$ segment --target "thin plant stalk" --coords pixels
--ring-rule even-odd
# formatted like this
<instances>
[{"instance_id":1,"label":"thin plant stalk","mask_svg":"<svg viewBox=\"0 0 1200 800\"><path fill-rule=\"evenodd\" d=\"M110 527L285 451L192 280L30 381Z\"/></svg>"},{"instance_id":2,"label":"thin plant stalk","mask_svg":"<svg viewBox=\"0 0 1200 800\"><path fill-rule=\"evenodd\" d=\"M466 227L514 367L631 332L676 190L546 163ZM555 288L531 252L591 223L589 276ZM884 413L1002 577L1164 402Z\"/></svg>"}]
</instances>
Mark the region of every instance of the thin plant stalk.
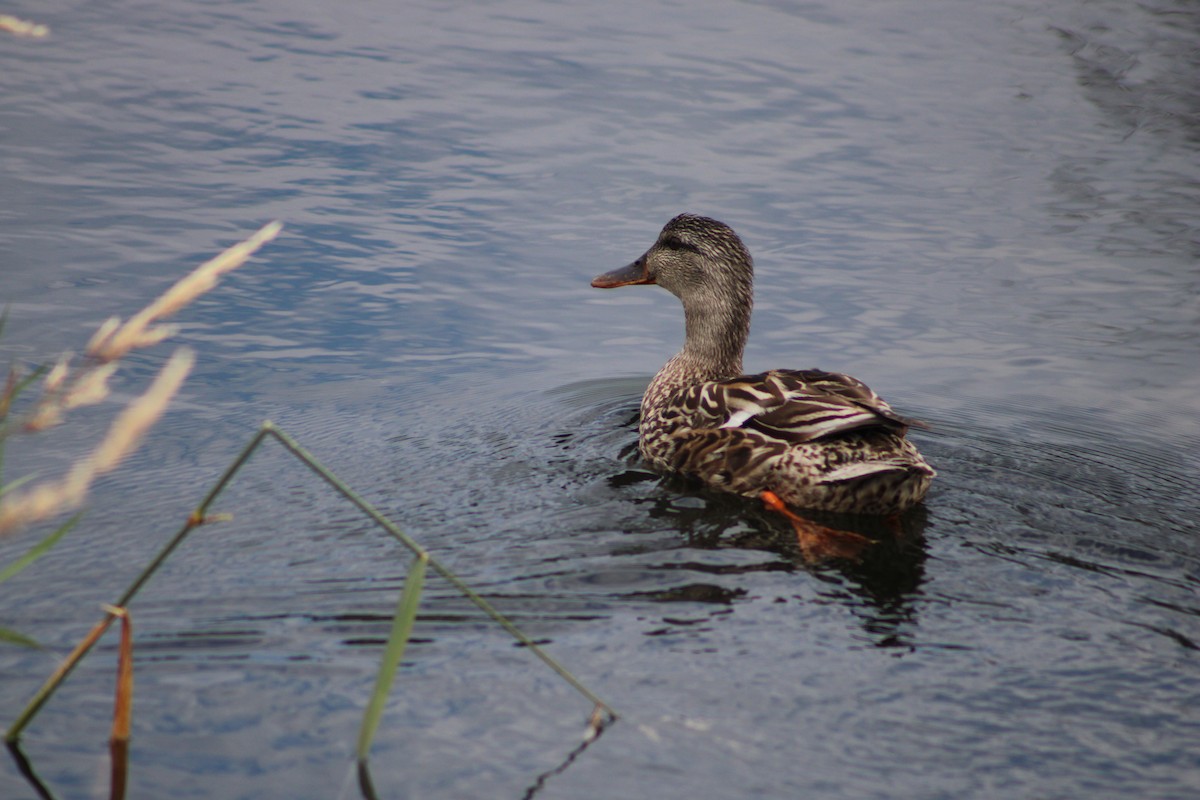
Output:
<instances>
[{"instance_id":1,"label":"thin plant stalk","mask_svg":"<svg viewBox=\"0 0 1200 800\"><path fill-rule=\"evenodd\" d=\"M51 675L39 691L6 732L5 741L10 745L16 742L20 733L57 687L70 673L82 658L107 630L116 615L109 613L103 619L96 623L86 636L76 646L63 662Z\"/></svg>"},{"instance_id":2,"label":"thin plant stalk","mask_svg":"<svg viewBox=\"0 0 1200 800\"><path fill-rule=\"evenodd\" d=\"M268 420L237 456L175 535L113 605L124 609L142 587L193 529L210 520L208 509L267 437L273 437L316 474L416 555L427 560L430 567L532 652L578 692L591 701L595 707L589 727L589 736L594 736L607 724L619 718L616 712L520 630L510 621L417 543L325 467L297 442ZM23 730L117 616L109 611L42 686L7 730L4 738L7 743L15 743Z\"/></svg>"},{"instance_id":3,"label":"thin plant stalk","mask_svg":"<svg viewBox=\"0 0 1200 800\"><path fill-rule=\"evenodd\" d=\"M412 632L416 617L429 559L427 555L421 554L414 557L400 595L383 659L380 665L375 686L363 718L357 745L357 758L361 765L367 761L372 742L385 708L392 684Z\"/></svg>"},{"instance_id":4,"label":"thin plant stalk","mask_svg":"<svg viewBox=\"0 0 1200 800\"><path fill-rule=\"evenodd\" d=\"M511 635L523 646L529 649L573 688L585 697L612 720L618 719L618 715L611 707L588 689L575 677L455 574L427 553L427 551L326 468L296 441L269 422L265 422L262 429L273 436L312 470L370 518L417 555L424 554L429 558L429 566L456 589Z\"/></svg>"},{"instance_id":5,"label":"thin plant stalk","mask_svg":"<svg viewBox=\"0 0 1200 800\"><path fill-rule=\"evenodd\" d=\"M265 437L266 431L260 430L229 467L172 539L167 543L135 579L113 606L125 608L141 588L190 533L195 528L207 521L207 510ZM105 615L39 689L6 732L4 739L8 743L16 742L25 726L29 723L62 682L68 677L77 664L117 617L110 612Z\"/></svg>"},{"instance_id":6,"label":"thin plant stalk","mask_svg":"<svg viewBox=\"0 0 1200 800\"><path fill-rule=\"evenodd\" d=\"M125 608L110 608L109 611L122 619L112 728L110 740L111 769L110 790L110 800L124 800L127 785L129 741L131 728L133 693L133 659L132 626L130 615Z\"/></svg>"},{"instance_id":7,"label":"thin plant stalk","mask_svg":"<svg viewBox=\"0 0 1200 800\"><path fill-rule=\"evenodd\" d=\"M110 747L111 773L110 778L110 800L124 800L128 781L128 764L129 742L125 740L111 740Z\"/></svg>"},{"instance_id":8,"label":"thin plant stalk","mask_svg":"<svg viewBox=\"0 0 1200 800\"><path fill-rule=\"evenodd\" d=\"M125 608L110 608L109 611L120 618L122 623L114 704L114 711L111 735L112 741L129 741L131 728L133 692L133 654L131 617Z\"/></svg>"}]
</instances>

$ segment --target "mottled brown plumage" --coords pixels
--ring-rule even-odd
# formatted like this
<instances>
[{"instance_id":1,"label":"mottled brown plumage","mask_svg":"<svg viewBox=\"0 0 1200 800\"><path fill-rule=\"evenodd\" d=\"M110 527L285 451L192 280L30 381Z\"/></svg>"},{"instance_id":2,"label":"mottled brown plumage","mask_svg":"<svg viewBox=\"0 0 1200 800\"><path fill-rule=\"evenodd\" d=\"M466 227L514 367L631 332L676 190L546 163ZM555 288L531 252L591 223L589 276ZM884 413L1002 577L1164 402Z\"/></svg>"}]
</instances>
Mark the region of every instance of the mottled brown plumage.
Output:
<instances>
[{"instance_id":1,"label":"mottled brown plumage","mask_svg":"<svg viewBox=\"0 0 1200 800\"><path fill-rule=\"evenodd\" d=\"M663 366L647 388L641 406L639 448L644 458L657 469L694 476L715 488L754 498L771 491L792 507L885 515L901 511L922 500L935 474L905 435L912 422L901 417L864 383L843 374L811 370L775 370L754 375L740 375L753 302L753 262L734 230L716 220L684 214L667 223L653 246L629 266L597 277L591 284L600 288L657 283L675 294L684 306L686 333L683 349Z\"/></svg>"}]
</instances>

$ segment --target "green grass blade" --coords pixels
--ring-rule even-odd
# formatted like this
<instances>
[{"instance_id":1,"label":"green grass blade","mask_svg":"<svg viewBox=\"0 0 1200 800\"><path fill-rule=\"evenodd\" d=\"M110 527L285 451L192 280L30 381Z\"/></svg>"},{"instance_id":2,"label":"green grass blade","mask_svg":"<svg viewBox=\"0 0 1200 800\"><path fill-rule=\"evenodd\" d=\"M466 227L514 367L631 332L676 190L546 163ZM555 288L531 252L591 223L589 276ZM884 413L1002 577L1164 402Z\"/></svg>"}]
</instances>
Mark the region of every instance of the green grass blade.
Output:
<instances>
[{"instance_id":1,"label":"green grass blade","mask_svg":"<svg viewBox=\"0 0 1200 800\"><path fill-rule=\"evenodd\" d=\"M427 554L421 553L413 559L399 599L387 645L379 670L375 687L364 715L357 746L357 757L360 764L365 764L369 755L370 747L382 716L395 674L398 668L414 625L429 559Z\"/></svg>"},{"instance_id":2,"label":"green grass blade","mask_svg":"<svg viewBox=\"0 0 1200 800\"><path fill-rule=\"evenodd\" d=\"M0 642L5 642L33 648L40 648L41 646L37 641L25 635L10 629L0 627Z\"/></svg>"},{"instance_id":3,"label":"green grass blade","mask_svg":"<svg viewBox=\"0 0 1200 800\"><path fill-rule=\"evenodd\" d=\"M14 398L18 396L32 383L39 379L49 371L50 367L43 364L32 369L29 374L22 377L17 381L13 394Z\"/></svg>"},{"instance_id":4,"label":"green grass blade","mask_svg":"<svg viewBox=\"0 0 1200 800\"><path fill-rule=\"evenodd\" d=\"M124 608L195 527L216 519L208 516L208 510L267 437L271 436L367 516L411 550L415 557L399 601L391 635L375 690L364 718L358 747L360 765L365 762L396 671L411 633L427 567L431 568L579 692L595 705L588 736L594 738L605 726L618 718L617 714L561 665L452 572L433 558L418 544L326 468L292 438L269 422L264 422L258 432L235 458L174 536L142 571L112 606ZM4 734L3 740L12 748L25 728L117 617L107 613L37 691ZM44 552L77 521L78 514L26 557L6 570L0 580L17 573ZM0 444L3 440L4 428L0 422Z\"/></svg>"},{"instance_id":5,"label":"green grass blade","mask_svg":"<svg viewBox=\"0 0 1200 800\"><path fill-rule=\"evenodd\" d=\"M610 722L618 718L617 713L489 603L447 568L428 555L420 545L325 467L294 439L268 421L263 423L259 435L271 435L302 462L366 515L416 555L423 555L429 558L429 566L438 574L575 689L607 714Z\"/></svg>"},{"instance_id":6,"label":"green grass blade","mask_svg":"<svg viewBox=\"0 0 1200 800\"><path fill-rule=\"evenodd\" d=\"M0 442L13 432L13 427L10 423L8 417L13 403L20 394L32 383L48 372L49 368L45 365L39 365L27 375L14 380L10 367L9 384L5 385L3 398L0 402ZM3 464L0 458L0 471L2 471Z\"/></svg>"},{"instance_id":7,"label":"green grass blade","mask_svg":"<svg viewBox=\"0 0 1200 800\"><path fill-rule=\"evenodd\" d=\"M21 557L0 571L0 584L22 571L55 545L79 520L83 514L77 513L56 530L32 548Z\"/></svg>"},{"instance_id":8,"label":"green grass blade","mask_svg":"<svg viewBox=\"0 0 1200 800\"><path fill-rule=\"evenodd\" d=\"M0 498L34 479L36 475L30 474L14 480L6 484L0 485ZM0 441L0 453L2 453L3 443L4 442Z\"/></svg>"}]
</instances>

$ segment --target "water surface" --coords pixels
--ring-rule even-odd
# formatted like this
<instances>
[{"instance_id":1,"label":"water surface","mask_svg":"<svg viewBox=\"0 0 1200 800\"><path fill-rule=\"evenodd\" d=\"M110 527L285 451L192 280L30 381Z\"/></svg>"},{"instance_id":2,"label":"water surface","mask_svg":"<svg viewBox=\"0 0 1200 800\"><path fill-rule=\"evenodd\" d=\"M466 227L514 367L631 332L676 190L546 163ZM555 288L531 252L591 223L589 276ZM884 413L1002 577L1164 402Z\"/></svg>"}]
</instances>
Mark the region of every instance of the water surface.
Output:
<instances>
[{"instance_id":1,"label":"water surface","mask_svg":"<svg viewBox=\"0 0 1200 800\"><path fill-rule=\"evenodd\" d=\"M179 318L201 360L182 397L136 457L97 487L83 525L35 568L0 587L5 623L38 635L48 652L0 651L0 714L7 720L173 530L264 418L276 421L518 622L624 715L620 723L537 792L543 797L1191 797L1200 788L1198 450L1200 226L1200 15L1188 2L992 3L604 3L355 4L47 3L14 12L52 26L46 41L0 40L7 89L0 110L6 191L0 204L0 292L12 308L2 347L10 358L39 361L80 346L107 315L132 313L191 266L276 217L286 233ZM351 797L349 757L407 563L404 552L275 448L261 452L219 505L236 520L197 531L132 605L139 647L130 795L214 798ZM730 222L755 254L759 289L747 367L831 368L857 375L931 429L914 435L941 475L903 540L856 567L804 565L780 522L753 505L659 479L636 460L636 407L645 382L682 340L676 300L651 287L595 292L588 279L641 254L667 219L686 209ZM433 580L373 756L375 785L389 797L518 797L569 754L591 709L445 586ZM104 796L114 646L106 639L28 730L23 747L58 797ZM62 470L114 412L108 403L43 439L12 442L8 470ZM139 353L117 380L121 400L139 392L171 349ZM0 797L34 796L12 763L3 765ZM28 547L37 531L0 544L3 562Z\"/></svg>"}]
</instances>

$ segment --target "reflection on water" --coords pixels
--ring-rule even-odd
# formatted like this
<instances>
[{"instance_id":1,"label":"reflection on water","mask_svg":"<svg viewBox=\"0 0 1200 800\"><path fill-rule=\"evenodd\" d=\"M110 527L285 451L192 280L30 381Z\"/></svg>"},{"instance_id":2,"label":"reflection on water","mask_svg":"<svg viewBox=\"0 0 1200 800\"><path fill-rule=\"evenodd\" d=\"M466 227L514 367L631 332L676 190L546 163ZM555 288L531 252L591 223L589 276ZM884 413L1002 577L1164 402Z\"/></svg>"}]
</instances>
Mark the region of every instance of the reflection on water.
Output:
<instances>
[{"instance_id":1,"label":"reflection on water","mask_svg":"<svg viewBox=\"0 0 1200 800\"><path fill-rule=\"evenodd\" d=\"M845 514L809 513L811 520L838 530L855 532L873 541L857 563L838 561L814 565L804 558L791 527L774 514L761 509L753 501L716 494L678 477L660 478L652 473L625 470L609 479L610 485L619 490L622 501L639 504L646 513L645 525L654 526L642 533L665 530L677 532L669 557L678 546L704 557L691 560L669 559L651 569L681 572L686 580L698 575L739 576L767 572L789 573L809 569L824 580L845 590L845 598L864 611L864 627L883 646L903 644L902 623L914 621L915 612L910 603L920 586L925 550L922 542L927 513L920 506L894 522ZM730 605L751 591L745 586L693 582L632 593L632 597L646 597L663 602L698 602ZM645 556L653 550L630 544L613 554ZM726 548L760 555L749 561L741 553L728 562L721 559ZM672 579L660 577L653 579L658 587ZM635 444L624 452L636 455ZM628 489L644 483L641 492Z\"/></svg>"},{"instance_id":2,"label":"reflection on water","mask_svg":"<svg viewBox=\"0 0 1200 800\"><path fill-rule=\"evenodd\" d=\"M42 4L49 40L4 42L0 57L12 88L0 109L8 192L0 203L1 291L12 312L1 346L11 359L44 360L81 345L103 318L138 308L193 264L273 217L288 223L281 239L178 320L201 358L184 395L139 455L99 487L84 524L33 570L0 585L3 623L37 633L54 655L0 649L0 711L16 709L187 513L264 417L279 422L627 715L590 750L569 761L586 713L448 587L432 582L371 762L375 787L388 796L521 796L533 783L561 796L695 796L1190 796L1200 773L1192 656L1198 643L1200 354L1197 338L1200 88L1197 10L1189 3L691 3L686 10L649 3L362 4L338 10L269 1L232 7ZM190 538L135 604L139 694L129 779L131 796L334 797L408 563L402 551L276 451L262 451L223 501L235 519ZM677 302L663 291L613 299L587 287L591 275L626 262L673 214L704 212L733 224L755 255L759 290L747 366L847 370L932 427L914 436L940 473L926 503L857 564L805 565L788 526L758 505L653 475L636 458L636 407L646 380L683 338ZM107 723L113 649L104 641L29 731L24 752L61 797L89 797ZM52 439L10 441L5 464L55 474L97 418L86 413ZM113 381L117 395L138 393L159 363L152 351ZM13 764L0 769L0 797L30 794ZM0 564L29 543L0 541Z\"/></svg>"}]
</instances>

